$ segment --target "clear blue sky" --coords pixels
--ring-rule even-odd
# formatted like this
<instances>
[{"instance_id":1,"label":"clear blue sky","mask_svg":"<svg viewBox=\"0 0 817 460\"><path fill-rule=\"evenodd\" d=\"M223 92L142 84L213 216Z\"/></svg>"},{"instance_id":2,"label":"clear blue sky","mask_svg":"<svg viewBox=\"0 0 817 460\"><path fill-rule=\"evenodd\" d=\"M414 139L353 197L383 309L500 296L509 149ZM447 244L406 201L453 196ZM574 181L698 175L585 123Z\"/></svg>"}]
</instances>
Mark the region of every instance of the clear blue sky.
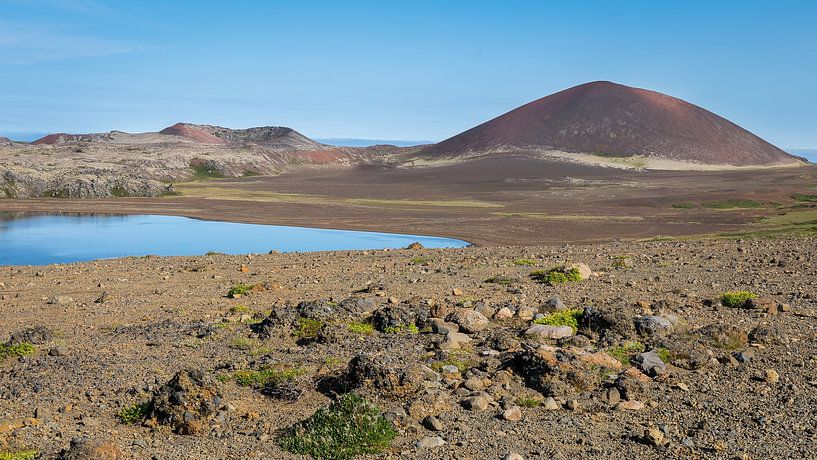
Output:
<instances>
[{"instance_id":1,"label":"clear blue sky","mask_svg":"<svg viewBox=\"0 0 817 460\"><path fill-rule=\"evenodd\" d=\"M0 0L0 133L38 132L152 131L181 120L234 127L285 124L314 137L440 140L531 100L583 82L602 79L657 90L691 101L726 117L782 147L817 147L817 1L493 1L352 1L231 2L185 1Z\"/></svg>"}]
</instances>

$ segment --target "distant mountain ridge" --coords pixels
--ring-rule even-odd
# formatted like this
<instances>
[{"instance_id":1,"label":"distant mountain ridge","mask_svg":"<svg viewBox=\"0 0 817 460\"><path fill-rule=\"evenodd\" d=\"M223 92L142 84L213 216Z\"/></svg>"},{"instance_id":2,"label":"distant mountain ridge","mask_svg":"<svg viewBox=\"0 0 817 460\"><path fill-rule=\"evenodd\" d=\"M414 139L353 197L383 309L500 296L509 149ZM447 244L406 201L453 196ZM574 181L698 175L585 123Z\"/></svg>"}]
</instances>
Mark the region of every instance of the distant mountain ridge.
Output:
<instances>
[{"instance_id":1,"label":"distant mountain ridge","mask_svg":"<svg viewBox=\"0 0 817 460\"><path fill-rule=\"evenodd\" d=\"M796 164L799 160L777 147L718 115L679 99L661 93L603 81L576 86L526 104L509 112L420 151L418 156L429 159L458 157L467 154L519 150L551 150L617 157L643 156L685 162L715 165L764 166Z\"/></svg>"}]
</instances>

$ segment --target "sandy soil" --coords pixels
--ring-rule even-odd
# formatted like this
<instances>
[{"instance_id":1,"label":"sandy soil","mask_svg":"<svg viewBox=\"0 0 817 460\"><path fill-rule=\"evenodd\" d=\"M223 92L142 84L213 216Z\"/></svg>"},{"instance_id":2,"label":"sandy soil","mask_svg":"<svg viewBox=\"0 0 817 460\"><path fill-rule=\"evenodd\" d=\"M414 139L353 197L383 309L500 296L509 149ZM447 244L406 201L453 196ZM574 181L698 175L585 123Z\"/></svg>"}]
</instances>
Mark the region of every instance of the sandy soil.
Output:
<instances>
[{"instance_id":1,"label":"sandy soil","mask_svg":"<svg viewBox=\"0 0 817 460\"><path fill-rule=\"evenodd\" d=\"M498 459L512 452L532 458L814 458L817 441L817 361L817 281L815 239L661 242L420 250L125 259L41 267L0 267L0 342L25 329L44 326L50 335L36 340L34 355L0 360L0 452L33 449L50 459L80 436L109 442L129 458L295 458L278 447L281 431L330 402L332 393L319 385L328 378L349 378L346 365L362 352L379 360L384 378L421 364L445 373L438 364L458 360L466 364L455 374L426 373L421 382L406 378L396 387L377 377L353 390L378 403L397 424L398 436L384 458ZM188 368L202 369L223 396L217 413L194 435L175 434L172 427L148 421L127 426L116 417L123 409L151 399L176 372ZM611 322L592 322L573 339L536 341L524 335L532 322L523 315L547 311L546 302L557 295L570 308L592 307ZM294 384L304 394L293 403L239 385L229 377L239 370L257 370L269 365L302 369ZM453 312L481 311L491 318L482 330L468 333L471 342L456 353L441 351L444 334L434 332L424 315L448 317ZM621 345L635 342L669 350L666 372L652 377L626 363L623 367L607 355ZM586 263L596 272L589 280L552 286L530 279L529 272L572 260ZM350 321L376 321L396 316L416 321L420 334L386 333L356 334L347 329ZM562 362L555 377L578 386L540 386L543 368L514 365L524 357ZM721 307L717 299L721 292L746 289L765 297L754 309ZM673 319L669 329L650 334L632 327L644 314ZM310 317L325 324L316 337L299 336L298 316ZM265 287L235 300L224 295L240 281ZM272 335L264 339L253 327L272 311L276 312ZM343 309L347 298L372 300L371 308L353 313ZM417 440L440 436L445 446L417 448ZM506 420L503 414L521 403L521 421ZM704 358L692 367L685 354L691 346ZM323 299L320 310L297 306L299 302ZM502 306L515 313L505 320L491 313ZM423 419L430 414L441 423L432 431ZM472 397L485 398L486 408L472 408Z\"/></svg>"}]
</instances>

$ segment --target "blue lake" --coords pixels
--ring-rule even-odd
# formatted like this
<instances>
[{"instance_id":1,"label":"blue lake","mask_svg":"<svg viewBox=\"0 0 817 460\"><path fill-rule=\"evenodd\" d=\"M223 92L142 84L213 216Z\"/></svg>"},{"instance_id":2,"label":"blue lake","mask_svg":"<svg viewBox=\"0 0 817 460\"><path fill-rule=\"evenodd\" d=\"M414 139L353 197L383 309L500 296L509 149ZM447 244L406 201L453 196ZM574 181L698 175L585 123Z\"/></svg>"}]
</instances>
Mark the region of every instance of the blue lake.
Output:
<instances>
[{"instance_id":1,"label":"blue lake","mask_svg":"<svg viewBox=\"0 0 817 460\"><path fill-rule=\"evenodd\" d=\"M183 217L151 215L84 215L68 214L26 215L0 213L0 265L39 265L82 261L129 256L154 255L172 256L179 255L201 255L211 251L230 254L265 253L271 251L292 252L402 248L416 241L429 248L463 247L469 244L465 241L450 238L383 233L235 223L192 219Z\"/></svg>"}]
</instances>

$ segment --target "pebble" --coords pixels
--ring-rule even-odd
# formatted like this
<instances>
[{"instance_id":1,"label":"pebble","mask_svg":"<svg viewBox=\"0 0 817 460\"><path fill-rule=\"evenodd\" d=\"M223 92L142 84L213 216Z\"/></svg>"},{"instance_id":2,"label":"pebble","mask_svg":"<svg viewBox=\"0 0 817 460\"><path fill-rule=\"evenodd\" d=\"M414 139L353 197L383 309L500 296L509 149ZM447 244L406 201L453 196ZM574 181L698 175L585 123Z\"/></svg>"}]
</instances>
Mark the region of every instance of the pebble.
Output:
<instances>
[{"instance_id":1,"label":"pebble","mask_svg":"<svg viewBox=\"0 0 817 460\"><path fill-rule=\"evenodd\" d=\"M446 444L445 440L438 436L428 436L419 440L416 444L417 448L435 448L440 447Z\"/></svg>"},{"instance_id":2,"label":"pebble","mask_svg":"<svg viewBox=\"0 0 817 460\"><path fill-rule=\"evenodd\" d=\"M509 421L517 421L521 420L522 416L522 412L520 406L512 406L504 411L502 414L502 419Z\"/></svg>"},{"instance_id":3,"label":"pebble","mask_svg":"<svg viewBox=\"0 0 817 460\"><path fill-rule=\"evenodd\" d=\"M502 307L495 313L494 318L499 320L503 320L512 318L513 316L513 312L507 307Z\"/></svg>"},{"instance_id":4,"label":"pebble","mask_svg":"<svg viewBox=\"0 0 817 460\"><path fill-rule=\"evenodd\" d=\"M430 415L425 417L423 421L423 425L428 429L434 431L443 431L444 427L443 423L435 416Z\"/></svg>"},{"instance_id":5,"label":"pebble","mask_svg":"<svg viewBox=\"0 0 817 460\"><path fill-rule=\"evenodd\" d=\"M624 410L639 411L644 409L645 405L643 402L635 400L627 400L625 401L621 401L617 404L616 408L620 410Z\"/></svg>"},{"instance_id":6,"label":"pebble","mask_svg":"<svg viewBox=\"0 0 817 460\"><path fill-rule=\"evenodd\" d=\"M487 410L490 403L489 398L482 396L476 396L474 397L466 398L463 402L464 406L468 409L474 411L482 411Z\"/></svg>"},{"instance_id":7,"label":"pebble","mask_svg":"<svg viewBox=\"0 0 817 460\"><path fill-rule=\"evenodd\" d=\"M664 439L664 435L659 429L655 427L651 427L646 430L644 436L644 441L648 444L655 446L659 446L663 444Z\"/></svg>"},{"instance_id":8,"label":"pebble","mask_svg":"<svg viewBox=\"0 0 817 460\"><path fill-rule=\"evenodd\" d=\"M503 460L524 460L524 457L520 454L514 452L510 452L512 453L509 453L503 457Z\"/></svg>"},{"instance_id":9,"label":"pebble","mask_svg":"<svg viewBox=\"0 0 817 460\"><path fill-rule=\"evenodd\" d=\"M559 404L554 398L550 397L549 397L544 401L543 406L546 410L553 411L560 409L561 406Z\"/></svg>"},{"instance_id":10,"label":"pebble","mask_svg":"<svg viewBox=\"0 0 817 460\"><path fill-rule=\"evenodd\" d=\"M767 369L764 374L764 381L767 383L774 384L778 383L780 378L778 372L773 369Z\"/></svg>"}]
</instances>

